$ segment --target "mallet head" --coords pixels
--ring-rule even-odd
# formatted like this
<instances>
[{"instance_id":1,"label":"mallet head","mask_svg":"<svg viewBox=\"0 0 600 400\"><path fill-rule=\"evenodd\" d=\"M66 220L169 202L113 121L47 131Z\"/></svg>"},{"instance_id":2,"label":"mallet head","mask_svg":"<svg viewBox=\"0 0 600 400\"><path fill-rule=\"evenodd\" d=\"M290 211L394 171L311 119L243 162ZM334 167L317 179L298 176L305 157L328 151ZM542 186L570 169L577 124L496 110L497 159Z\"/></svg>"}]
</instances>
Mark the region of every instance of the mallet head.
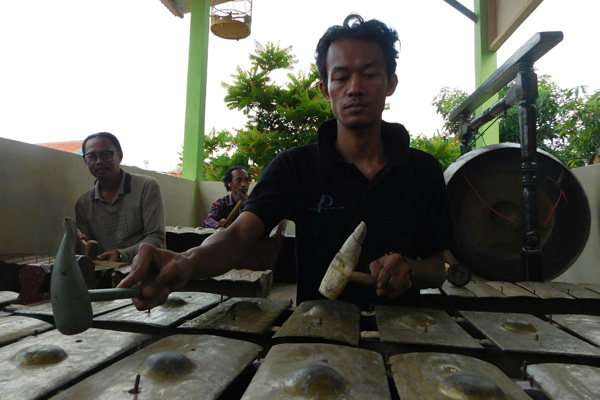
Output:
<instances>
[{"instance_id":1,"label":"mallet head","mask_svg":"<svg viewBox=\"0 0 600 400\"><path fill-rule=\"evenodd\" d=\"M80 333L88 329L91 325L93 317L90 296L85 282L76 259L75 248L77 229L75 222L69 218L64 218L63 225L65 232L55 260L51 276L51 287L50 292L55 326L62 334L71 335Z\"/></svg>"},{"instance_id":2,"label":"mallet head","mask_svg":"<svg viewBox=\"0 0 600 400\"><path fill-rule=\"evenodd\" d=\"M319 291L322 295L332 300L337 299L353 276L356 267L358 263L364 240L366 236L366 223L362 221L344 243L339 251L331 262L322 280Z\"/></svg>"},{"instance_id":3,"label":"mallet head","mask_svg":"<svg viewBox=\"0 0 600 400\"><path fill-rule=\"evenodd\" d=\"M91 327L93 318L92 301L105 301L130 298L139 298L141 294L141 287L131 288L112 288L88 290L75 255L75 248L77 229L74 221L68 218L64 218L63 223L65 233L56 257L51 277L51 297L54 320L56 328L63 334L70 335L81 333Z\"/></svg>"},{"instance_id":4,"label":"mallet head","mask_svg":"<svg viewBox=\"0 0 600 400\"><path fill-rule=\"evenodd\" d=\"M93 261L96 260L96 259L99 254L99 243L95 240L88 240L86 244L85 254L89 259Z\"/></svg>"}]
</instances>

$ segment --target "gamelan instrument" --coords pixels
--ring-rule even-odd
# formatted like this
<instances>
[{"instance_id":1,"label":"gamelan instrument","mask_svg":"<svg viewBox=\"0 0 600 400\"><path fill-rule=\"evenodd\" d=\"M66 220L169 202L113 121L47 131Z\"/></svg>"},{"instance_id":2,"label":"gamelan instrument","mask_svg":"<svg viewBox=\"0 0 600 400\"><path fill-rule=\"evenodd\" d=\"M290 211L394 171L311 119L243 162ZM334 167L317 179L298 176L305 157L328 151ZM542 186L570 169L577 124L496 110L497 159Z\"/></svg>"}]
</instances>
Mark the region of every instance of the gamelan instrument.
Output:
<instances>
[{"instance_id":1,"label":"gamelan instrument","mask_svg":"<svg viewBox=\"0 0 600 400\"><path fill-rule=\"evenodd\" d=\"M91 327L80 333L66 336L53 328L53 309L50 303L27 306L14 304L6 307L0 321L0 380L5 398L34 399L57 398L123 399L136 398L267 399L423 399L526 399L530 393L550 399L595 397L600 376L600 316L577 314L537 314L467 310L450 310L393 306L375 306L372 311L362 311L354 304L326 299L304 302L295 307L288 301L278 299L230 297L200 292L171 293L167 303L148 312L137 311L128 299L93 302ZM600 299L586 299L599 306ZM548 298L536 297L541 302L552 301Z\"/></svg>"}]
</instances>

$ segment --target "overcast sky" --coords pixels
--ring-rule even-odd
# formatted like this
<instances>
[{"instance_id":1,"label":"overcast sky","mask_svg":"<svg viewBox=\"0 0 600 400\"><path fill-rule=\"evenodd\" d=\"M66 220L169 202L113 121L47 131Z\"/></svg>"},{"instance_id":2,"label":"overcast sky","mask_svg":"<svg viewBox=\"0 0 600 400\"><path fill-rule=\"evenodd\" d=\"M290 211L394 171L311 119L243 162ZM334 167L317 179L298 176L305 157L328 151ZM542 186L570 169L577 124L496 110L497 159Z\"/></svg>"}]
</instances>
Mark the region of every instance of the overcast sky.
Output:
<instances>
[{"instance_id":1,"label":"overcast sky","mask_svg":"<svg viewBox=\"0 0 600 400\"><path fill-rule=\"evenodd\" d=\"M190 14L181 19L172 15L159 0L38 0L18 1L0 0L0 136L29 143L40 143L79 140L94 132L110 131L121 140L124 151L123 163L160 171L173 170L183 143ZM340 24L349 12L358 12L366 19L376 18L396 28L401 38L401 51L398 63L399 84L396 93L389 99L390 110L383 113L386 120L404 123L411 135L425 134L429 137L443 126L431 103L442 87L447 86L471 93L474 89L473 23L442 0L306 0L299 2L284 0L254 0L252 34L245 40L231 41L211 35L209 41L206 131L242 128L246 119L239 113L225 108L223 82L232 83L237 66L248 69L255 43L277 42L283 47L291 46L299 61L297 69L306 70L314 60L314 49L319 38L330 25ZM538 74L548 74L563 88L586 84L592 90L600 89L599 60L595 30L600 4L597 0L545 0L497 53L499 66L538 31L564 31L565 39L535 64ZM472 0L460 0L472 10Z\"/></svg>"}]
</instances>

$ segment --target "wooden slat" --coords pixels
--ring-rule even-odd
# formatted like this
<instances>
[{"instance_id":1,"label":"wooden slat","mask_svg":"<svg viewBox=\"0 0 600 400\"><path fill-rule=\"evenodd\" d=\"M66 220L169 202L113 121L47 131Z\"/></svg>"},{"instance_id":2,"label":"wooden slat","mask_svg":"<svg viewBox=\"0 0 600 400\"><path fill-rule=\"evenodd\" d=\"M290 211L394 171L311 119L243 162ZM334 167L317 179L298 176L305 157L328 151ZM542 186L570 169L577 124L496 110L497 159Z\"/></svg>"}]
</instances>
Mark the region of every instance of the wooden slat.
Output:
<instances>
[{"instance_id":1,"label":"wooden slat","mask_svg":"<svg viewBox=\"0 0 600 400\"><path fill-rule=\"evenodd\" d=\"M84 332L76 335L66 336L55 330L35 336L31 336L19 341L0 348L0 374L2 382L2 398L11 399L30 399L45 398L54 391L72 382L82 375L109 362L127 351L131 350L150 338L146 335L124 332L110 332L94 329L89 329ZM67 357L57 362L41 366L29 367L15 365L15 355L22 353L26 348L31 350L33 346L57 346L65 352Z\"/></svg>"},{"instance_id":2,"label":"wooden slat","mask_svg":"<svg viewBox=\"0 0 600 400\"><path fill-rule=\"evenodd\" d=\"M201 235L209 235L215 232L216 232L216 230L212 228L196 227L191 227L171 226L166 226L166 232L171 233L179 234L180 233L193 233Z\"/></svg>"},{"instance_id":3,"label":"wooden slat","mask_svg":"<svg viewBox=\"0 0 600 400\"><path fill-rule=\"evenodd\" d=\"M13 264L24 265L28 264L45 263L50 263L54 261L55 257L53 256L44 255L22 254L2 254L0 257L0 263Z\"/></svg>"},{"instance_id":4,"label":"wooden slat","mask_svg":"<svg viewBox=\"0 0 600 400\"><path fill-rule=\"evenodd\" d=\"M5 308L6 311L12 312L18 315L36 317L47 317L52 318L53 314L52 305L49 300L48 302L32 306L13 304ZM117 300L96 302L92 302L92 311L94 316L98 316L111 311L132 305L131 299L119 299Z\"/></svg>"},{"instance_id":5,"label":"wooden slat","mask_svg":"<svg viewBox=\"0 0 600 400\"><path fill-rule=\"evenodd\" d=\"M38 319L21 316L9 315L0 318L0 346L2 346L28 336L44 332L54 328L51 324Z\"/></svg>"},{"instance_id":6,"label":"wooden slat","mask_svg":"<svg viewBox=\"0 0 600 400\"><path fill-rule=\"evenodd\" d=\"M264 298L268 296L271 290L273 279L273 273L271 269L257 271L248 269L233 269L224 274L215 277L203 279L191 279L182 290L188 291L197 291L209 293L221 294L230 297L255 297Z\"/></svg>"},{"instance_id":7,"label":"wooden slat","mask_svg":"<svg viewBox=\"0 0 600 400\"><path fill-rule=\"evenodd\" d=\"M173 335L154 343L147 347L95 374L59 394L53 399L146 399L150 398L179 399L217 399L239 374L256 359L261 348L255 344L239 340L205 335ZM173 357L170 365L164 362L166 372L162 370L158 361L154 369L148 367L149 357L156 357L169 355ZM177 369L177 360L187 360L191 362L190 370ZM135 383L137 373L141 376L139 383L139 394L129 394Z\"/></svg>"},{"instance_id":8,"label":"wooden slat","mask_svg":"<svg viewBox=\"0 0 600 400\"><path fill-rule=\"evenodd\" d=\"M95 318L93 323L103 323L103 327L107 326L116 327L122 324L132 324L138 327L146 327L161 328L172 327L191 317L196 315L200 312L213 306L221 301L221 296L214 294L195 292L176 292L170 294L166 303L154 308L149 312L139 311L133 306L111 312ZM111 325L104 325L109 322Z\"/></svg>"},{"instance_id":9,"label":"wooden slat","mask_svg":"<svg viewBox=\"0 0 600 400\"><path fill-rule=\"evenodd\" d=\"M95 271L101 271L109 269L113 269L131 265L128 263L116 261L109 261L93 260Z\"/></svg>"},{"instance_id":10,"label":"wooden slat","mask_svg":"<svg viewBox=\"0 0 600 400\"><path fill-rule=\"evenodd\" d=\"M446 295L455 297L470 298L475 298L476 296L471 291L464 287L458 287L453 285L447 281L445 281L442 286L442 290Z\"/></svg>"},{"instance_id":11,"label":"wooden slat","mask_svg":"<svg viewBox=\"0 0 600 400\"><path fill-rule=\"evenodd\" d=\"M467 348L483 348L480 344L464 330L443 310L377 305L375 308L378 328L382 342L386 342L431 345Z\"/></svg>"},{"instance_id":12,"label":"wooden slat","mask_svg":"<svg viewBox=\"0 0 600 400\"><path fill-rule=\"evenodd\" d=\"M561 400L600 399L600 372L600 368L584 365L553 363L544 363L528 366L527 372L533 379L533 383L540 388L542 392L552 400Z\"/></svg>"},{"instance_id":13,"label":"wooden slat","mask_svg":"<svg viewBox=\"0 0 600 400\"><path fill-rule=\"evenodd\" d=\"M326 300L315 300L304 302L300 304L273 337L275 338L298 337L308 337L325 339L355 345L359 344L360 334L360 308L355 304L340 301Z\"/></svg>"},{"instance_id":14,"label":"wooden slat","mask_svg":"<svg viewBox=\"0 0 600 400\"><path fill-rule=\"evenodd\" d=\"M218 281L230 280L228 281L239 281L254 282L260 280L265 271L256 271L248 269L232 269L226 273L218 276L211 278Z\"/></svg>"},{"instance_id":15,"label":"wooden slat","mask_svg":"<svg viewBox=\"0 0 600 400\"><path fill-rule=\"evenodd\" d=\"M539 298L529 291L520 286L514 284L514 283L502 281L489 281L485 283L498 291L504 294L507 298L520 297L526 297Z\"/></svg>"},{"instance_id":16,"label":"wooden slat","mask_svg":"<svg viewBox=\"0 0 600 400\"><path fill-rule=\"evenodd\" d=\"M262 334L271 329L274 322L290 305L289 301L258 298L243 298L237 297L226 300L207 312L186 322L179 327L178 330L218 330Z\"/></svg>"},{"instance_id":17,"label":"wooden slat","mask_svg":"<svg viewBox=\"0 0 600 400\"><path fill-rule=\"evenodd\" d=\"M481 298L506 298L507 296L501 292L497 290L492 286L488 285L487 282L477 281L471 280L465 287L473 293L476 297Z\"/></svg>"},{"instance_id":18,"label":"wooden slat","mask_svg":"<svg viewBox=\"0 0 600 400\"><path fill-rule=\"evenodd\" d=\"M268 296L269 299L286 300L290 301L290 306L292 307L297 306L296 301L297 289L297 285L288 283L278 282L274 282L270 293Z\"/></svg>"},{"instance_id":19,"label":"wooden slat","mask_svg":"<svg viewBox=\"0 0 600 400\"><path fill-rule=\"evenodd\" d=\"M543 299L574 299L574 297L554 287L549 284L542 282L527 281L525 282L516 282L516 284L520 286L534 294L539 297Z\"/></svg>"},{"instance_id":20,"label":"wooden slat","mask_svg":"<svg viewBox=\"0 0 600 400\"><path fill-rule=\"evenodd\" d=\"M586 339L600 347L600 316L592 315L570 314L556 314L552 315L548 315L547 318L558 324L564 328Z\"/></svg>"},{"instance_id":21,"label":"wooden slat","mask_svg":"<svg viewBox=\"0 0 600 400\"><path fill-rule=\"evenodd\" d=\"M495 366L479 359L462 355L443 353L409 353L390 356L392 374L400 399L496 399L531 400L529 396L514 382L499 369ZM470 378L463 387L460 379L465 376ZM481 387L473 386L475 379L481 379ZM468 393L470 387L473 394ZM452 386L449 382L455 382ZM460 389L464 387L464 392Z\"/></svg>"},{"instance_id":22,"label":"wooden slat","mask_svg":"<svg viewBox=\"0 0 600 400\"><path fill-rule=\"evenodd\" d=\"M331 344L310 343L306 344L279 344L272 347L263 361L241 400L318 399L354 399L387 400L391 397L382 356L374 351Z\"/></svg>"},{"instance_id":23,"label":"wooden slat","mask_svg":"<svg viewBox=\"0 0 600 400\"><path fill-rule=\"evenodd\" d=\"M3 305L8 303L12 303L16 302L18 297L19 293L11 291L0 291L0 305Z\"/></svg>"},{"instance_id":24,"label":"wooden slat","mask_svg":"<svg viewBox=\"0 0 600 400\"><path fill-rule=\"evenodd\" d=\"M532 315L517 313L505 313L470 311L461 311L462 315L482 333L504 351L525 352L545 354L600 356L600 350L593 346Z\"/></svg>"},{"instance_id":25,"label":"wooden slat","mask_svg":"<svg viewBox=\"0 0 600 400\"><path fill-rule=\"evenodd\" d=\"M592 283L580 283L579 285L587 289L600 294L600 284Z\"/></svg>"},{"instance_id":26,"label":"wooden slat","mask_svg":"<svg viewBox=\"0 0 600 400\"><path fill-rule=\"evenodd\" d=\"M600 300L600 294L593 291L587 289L579 285L571 283L549 282L550 285L560 290L565 293L569 294L569 295L579 299L596 299Z\"/></svg>"}]
</instances>

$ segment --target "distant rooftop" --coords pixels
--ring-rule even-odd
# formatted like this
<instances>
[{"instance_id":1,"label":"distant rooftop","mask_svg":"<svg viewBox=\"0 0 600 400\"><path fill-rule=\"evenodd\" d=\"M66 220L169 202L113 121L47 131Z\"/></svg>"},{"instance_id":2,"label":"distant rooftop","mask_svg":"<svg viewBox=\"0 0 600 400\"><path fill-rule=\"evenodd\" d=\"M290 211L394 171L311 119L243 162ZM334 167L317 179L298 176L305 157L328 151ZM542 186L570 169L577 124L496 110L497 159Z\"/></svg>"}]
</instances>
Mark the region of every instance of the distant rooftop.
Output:
<instances>
[{"instance_id":1,"label":"distant rooftop","mask_svg":"<svg viewBox=\"0 0 600 400\"><path fill-rule=\"evenodd\" d=\"M76 141L59 142L45 143L37 143L36 145L54 149L56 150L63 151L79 155L83 155L82 150L83 139ZM171 171L164 172L158 171L157 172L177 177L182 177L182 169L179 165L177 168Z\"/></svg>"},{"instance_id":2,"label":"distant rooftop","mask_svg":"<svg viewBox=\"0 0 600 400\"><path fill-rule=\"evenodd\" d=\"M45 143L38 143L37 145L58 150L76 154L79 155L83 155L82 150L83 139L76 141L61 142Z\"/></svg>"}]
</instances>

